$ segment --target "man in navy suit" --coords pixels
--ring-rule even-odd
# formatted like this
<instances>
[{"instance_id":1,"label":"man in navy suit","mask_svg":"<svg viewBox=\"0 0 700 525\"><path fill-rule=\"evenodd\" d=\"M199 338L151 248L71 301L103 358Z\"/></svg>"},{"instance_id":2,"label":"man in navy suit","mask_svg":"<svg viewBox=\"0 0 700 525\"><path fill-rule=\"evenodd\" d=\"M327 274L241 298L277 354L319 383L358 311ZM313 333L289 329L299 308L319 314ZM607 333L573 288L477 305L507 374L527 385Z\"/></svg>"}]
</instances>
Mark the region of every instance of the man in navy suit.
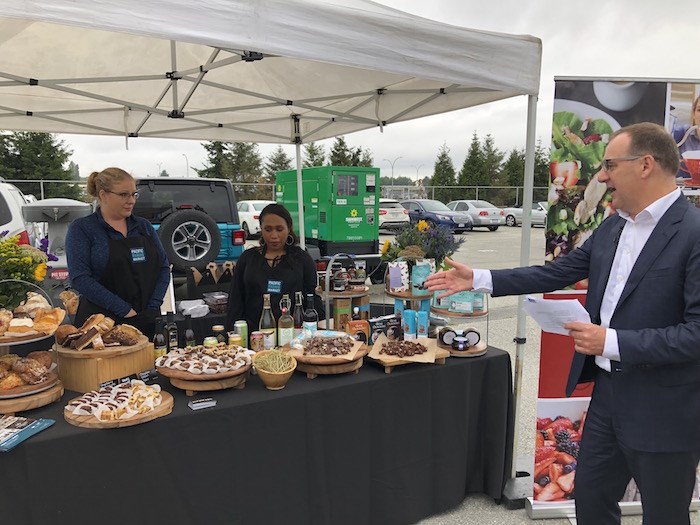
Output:
<instances>
[{"instance_id":1,"label":"man in navy suit","mask_svg":"<svg viewBox=\"0 0 700 525\"><path fill-rule=\"evenodd\" d=\"M641 123L625 127L611 135L598 177L611 191L613 207L619 212L605 220L582 246L550 264L506 270L473 270L465 265L447 260L453 269L433 275L426 281L430 291L444 290L443 295L473 289L499 296L553 291L589 278L586 306L592 323L573 322L565 325L573 338L575 351L566 388L569 396L578 383L596 380L583 434L575 481L576 514L579 525L620 524L619 502L630 479L634 478L641 493L645 525L689 525L688 511L700 458L700 211L689 203L675 184L679 161L678 150L671 136L657 124Z\"/></svg>"}]
</instances>

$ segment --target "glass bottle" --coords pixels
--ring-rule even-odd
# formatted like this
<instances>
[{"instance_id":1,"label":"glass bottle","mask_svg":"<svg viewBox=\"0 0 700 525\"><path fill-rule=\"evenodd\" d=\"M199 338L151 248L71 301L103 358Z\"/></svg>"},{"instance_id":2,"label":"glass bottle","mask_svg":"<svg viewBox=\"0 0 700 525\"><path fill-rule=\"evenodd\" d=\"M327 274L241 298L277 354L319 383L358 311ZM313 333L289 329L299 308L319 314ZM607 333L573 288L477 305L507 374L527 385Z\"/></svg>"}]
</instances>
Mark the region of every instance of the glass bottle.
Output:
<instances>
[{"instance_id":1,"label":"glass bottle","mask_svg":"<svg viewBox=\"0 0 700 525\"><path fill-rule=\"evenodd\" d=\"M354 306L353 309L351 319L354 320L360 320L360 310L358 306Z\"/></svg>"},{"instance_id":2,"label":"glass bottle","mask_svg":"<svg viewBox=\"0 0 700 525\"><path fill-rule=\"evenodd\" d=\"M295 296L296 303L292 315L294 323L294 337L298 337L301 333L303 328L303 314L304 310L303 305L303 293L300 291L296 291Z\"/></svg>"},{"instance_id":3,"label":"glass bottle","mask_svg":"<svg viewBox=\"0 0 700 525\"><path fill-rule=\"evenodd\" d=\"M317 331L318 327L318 314L314 307L314 295L314 293L307 294L306 308L304 312L303 330L307 336L311 336Z\"/></svg>"},{"instance_id":4,"label":"glass bottle","mask_svg":"<svg viewBox=\"0 0 700 525\"><path fill-rule=\"evenodd\" d=\"M280 347L290 343L294 336L294 320L290 313L291 301L288 294L284 294L282 299L280 302L281 315L278 321L278 344Z\"/></svg>"},{"instance_id":5,"label":"glass bottle","mask_svg":"<svg viewBox=\"0 0 700 525\"><path fill-rule=\"evenodd\" d=\"M154 358L157 359L162 356L166 354L168 350L167 342L163 332L164 325L162 317L157 317L155 325L155 334L153 339L154 351Z\"/></svg>"},{"instance_id":6,"label":"glass bottle","mask_svg":"<svg viewBox=\"0 0 700 525\"><path fill-rule=\"evenodd\" d=\"M263 294L263 300L264 302L259 324L259 329L263 334L264 339L263 342L264 350L273 349L276 345L276 337L277 327L273 313L271 309L270 294Z\"/></svg>"},{"instance_id":7,"label":"glass bottle","mask_svg":"<svg viewBox=\"0 0 700 525\"><path fill-rule=\"evenodd\" d=\"M195 335L193 330L192 325L191 315L187 314L186 313L185 318L184 346L195 346L196 344Z\"/></svg>"},{"instance_id":8,"label":"glass bottle","mask_svg":"<svg viewBox=\"0 0 700 525\"><path fill-rule=\"evenodd\" d=\"M173 312L167 312L167 321L165 325L164 332L167 344L168 351L174 350L178 347L179 341L178 328L173 318Z\"/></svg>"}]
</instances>

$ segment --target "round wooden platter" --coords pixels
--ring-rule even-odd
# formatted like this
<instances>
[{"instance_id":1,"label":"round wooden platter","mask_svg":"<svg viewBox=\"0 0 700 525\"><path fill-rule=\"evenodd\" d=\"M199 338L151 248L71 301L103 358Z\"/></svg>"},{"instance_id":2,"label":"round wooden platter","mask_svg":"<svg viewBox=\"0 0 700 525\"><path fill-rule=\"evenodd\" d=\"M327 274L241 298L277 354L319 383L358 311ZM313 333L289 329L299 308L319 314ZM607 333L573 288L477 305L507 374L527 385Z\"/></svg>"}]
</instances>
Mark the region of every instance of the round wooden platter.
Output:
<instances>
[{"instance_id":1,"label":"round wooden platter","mask_svg":"<svg viewBox=\"0 0 700 525\"><path fill-rule=\"evenodd\" d=\"M443 316L453 318L463 318L467 319L472 318L477 318L484 317L488 315L488 311L486 310L473 313L468 313L452 312L447 309L439 308L431 305L431 312Z\"/></svg>"},{"instance_id":2,"label":"round wooden platter","mask_svg":"<svg viewBox=\"0 0 700 525\"><path fill-rule=\"evenodd\" d=\"M331 291L329 292L323 291L319 285L315 290L317 295L324 297L328 296L330 298L355 298L362 297L366 296L369 292L369 287L364 285L362 289L353 289L340 292Z\"/></svg>"},{"instance_id":3,"label":"round wooden platter","mask_svg":"<svg viewBox=\"0 0 700 525\"><path fill-rule=\"evenodd\" d=\"M417 300L415 301L432 299L432 293L420 294L414 294L410 291L402 292L392 292L385 289L385 294L390 297L395 298L409 300Z\"/></svg>"},{"instance_id":4,"label":"round wooden platter","mask_svg":"<svg viewBox=\"0 0 700 525\"><path fill-rule=\"evenodd\" d=\"M59 379L58 375L54 372L48 372L46 380L40 383L31 385L29 384L22 385L11 389L0 390L0 400L13 399L42 392L50 388L57 383L58 383Z\"/></svg>"},{"instance_id":5,"label":"round wooden platter","mask_svg":"<svg viewBox=\"0 0 700 525\"><path fill-rule=\"evenodd\" d=\"M172 412L174 401L172 395L165 391L161 391L162 403L147 413L136 415L128 419L109 421L104 421L98 420L94 415L75 415L64 408L64 417L67 422L75 426L85 428L103 429L108 428L118 428L132 426L148 422L167 415Z\"/></svg>"},{"instance_id":6,"label":"round wooden platter","mask_svg":"<svg viewBox=\"0 0 700 525\"><path fill-rule=\"evenodd\" d=\"M237 389L241 389L245 388L245 384L250 375L249 372L250 367L247 367L244 373L234 376L217 380L203 380L192 381L184 380L172 377L170 379L171 384L177 388L184 390L187 396L193 396L195 392L220 390L233 388Z\"/></svg>"},{"instance_id":7,"label":"round wooden platter","mask_svg":"<svg viewBox=\"0 0 700 525\"><path fill-rule=\"evenodd\" d=\"M50 387L37 393L11 399L0 399L0 414L12 415L13 414L45 406L58 400L62 397L64 390L62 382L58 381Z\"/></svg>"},{"instance_id":8,"label":"round wooden platter","mask_svg":"<svg viewBox=\"0 0 700 525\"><path fill-rule=\"evenodd\" d=\"M124 355L142 350L145 346L149 344L149 340L143 334L135 345L125 346L112 346L101 349L88 348L81 350L77 350L55 344L54 347L58 354L64 357L79 359L107 358Z\"/></svg>"},{"instance_id":9,"label":"round wooden platter","mask_svg":"<svg viewBox=\"0 0 700 525\"><path fill-rule=\"evenodd\" d=\"M42 332L35 332L28 335L23 336L11 337L0 336L0 355L6 354L10 351L4 351L2 347L8 347L7 350L9 350L9 346L19 344L25 344L40 341L45 339L54 335L54 333L46 334Z\"/></svg>"},{"instance_id":10,"label":"round wooden platter","mask_svg":"<svg viewBox=\"0 0 700 525\"><path fill-rule=\"evenodd\" d=\"M230 378L240 375L248 371L252 366L252 362L251 362L235 370L232 370L215 374L205 374L207 373L197 374L191 373L186 371L178 370L166 367L157 367L156 369L159 374L172 379L173 378L190 382L207 382Z\"/></svg>"},{"instance_id":11,"label":"round wooden platter","mask_svg":"<svg viewBox=\"0 0 700 525\"><path fill-rule=\"evenodd\" d=\"M454 357L468 358L477 357L484 355L487 351L487 345L485 341L480 341L480 342L464 351L460 351L452 349L449 350L450 355Z\"/></svg>"},{"instance_id":12,"label":"round wooden platter","mask_svg":"<svg viewBox=\"0 0 700 525\"><path fill-rule=\"evenodd\" d=\"M376 359L375 361L383 365L386 374L390 374L395 366L410 364L416 364L415 361L400 360L387 362L382 359ZM434 364L445 364L445 359L450 356L450 352L443 348L437 346Z\"/></svg>"},{"instance_id":13,"label":"round wooden platter","mask_svg":"<svg viewBox=\"0 0 700 525\"><path fill-rule=\"evenodd\" d=\"M354 360L350 361L337 357L303 356L298 357L294 355L297 360L297 370L306 373L308 379L313 379L320 375L328 375L345 373L349 372L358 373L363 363L363 357L369 353L369 347L363 344L356 354Z\"/></svg>"}]
</instances>

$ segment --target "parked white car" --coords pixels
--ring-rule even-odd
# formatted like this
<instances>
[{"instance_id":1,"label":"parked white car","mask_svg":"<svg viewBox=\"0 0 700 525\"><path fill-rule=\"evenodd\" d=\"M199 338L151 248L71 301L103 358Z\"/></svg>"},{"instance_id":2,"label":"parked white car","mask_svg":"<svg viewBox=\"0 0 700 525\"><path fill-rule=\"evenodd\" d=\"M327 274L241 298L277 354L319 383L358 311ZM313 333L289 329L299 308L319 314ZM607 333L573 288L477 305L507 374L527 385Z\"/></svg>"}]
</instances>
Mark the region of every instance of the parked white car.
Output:
<instances>
[{"instance_id":1,"label":"parked white car","mask_svg":"<svg viewBox=\"0 0 700 525\"><path fill-rule=\"evenodd\" d=\"M30 239L30 235L22 214L22 207L27 201L21 191L12 184L0 181L0 233L7 231L7 236L20 235L20 243L27 244L31 244L34 240Z\"/></svg>"},{"instance_id":2,"label":"parked white car","mask_svg":"<svg viewBox=\"0 0 700 525\"><path fill-rule=\"evenodd\" d=\"M379 203L379 229L393 230L395 231L410 225L410 219L409 212L403 207L399 201L392 199L380 198Z\"/></svg>"},{"instance_id":3,"label":"parked white car","mask_svg":"<svg viewBox=\"0 0 700 525\"><path fill-rule=\"evenodd\" d=\"M262 200L246 200L238 202L237 206L240 224L246 234L246 238L256 235L259 235L261 231L259 219L260 212L269 204L274 204L276 201Z\"/></svg>"},{"instance_id":4,"label":"parked white car","mask_svg":"<svg viewBox=\"0 0 700 525\"><path fill-rule=\"evenodd\" d=\"M499 226L505 225L505 216L502 210L489 202L482 200L456 200L448 203L447 207L454 211L469 215L472 219L473 227L486 227L491 231L496 231Z\"/></svg>"},{"instance_id":5,"label":"parked white car","mask_svg":"<svg viewBox=\"0 0 700 525\"><path fill-rule=\"evenodd\" d=\"M547 217L548 203L545 201L533 203L531 217L531 224L533 225L546 226L546 219ZM505 215L506 225L512 227L519 226L522 224L523 216L522 206L518 207L512 207L503 209Z\"/></svg>"}]
</instances>

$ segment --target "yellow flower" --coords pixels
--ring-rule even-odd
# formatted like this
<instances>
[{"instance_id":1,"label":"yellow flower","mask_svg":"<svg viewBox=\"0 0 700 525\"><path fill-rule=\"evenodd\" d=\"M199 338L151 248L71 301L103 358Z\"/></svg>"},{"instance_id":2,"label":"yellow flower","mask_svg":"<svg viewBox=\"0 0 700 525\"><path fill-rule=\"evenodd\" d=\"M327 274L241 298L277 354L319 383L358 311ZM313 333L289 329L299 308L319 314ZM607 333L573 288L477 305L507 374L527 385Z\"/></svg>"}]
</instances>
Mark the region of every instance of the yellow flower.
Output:
<instances>
[{"instance_id":1,"label":"yellow flower","mask_svg":"<svg viewBox=\"0 0 700 525\"><path fill-rule=\"evenodd\" d=\"M37 282L43 281L46 275L47 271L47 266L45 263L41 263L35 268L34 273L34 277Z\"/></svg>"},{"instance_id":2,"label":"yellow flower","mask_svg":"<svg viewBox=\"0 0 700 525\"><path fill-rule=\"evenodd\" d=\"M388 251L390 247L391 243L389 240L385 240L381 252L382 255L385 255Z\"/></svg>"},{"instance_id":3,"label":"yellow flower","mask_svg":"<svg viewBox=\"0 0 700 525\"><path fill-rule=\"evenodd\" d=\"M428 223L424 220L419 220L421 221L418 221L416 228L421 232L423 232L430 228L429 227Z\"/></svg>"}]
</instances>

